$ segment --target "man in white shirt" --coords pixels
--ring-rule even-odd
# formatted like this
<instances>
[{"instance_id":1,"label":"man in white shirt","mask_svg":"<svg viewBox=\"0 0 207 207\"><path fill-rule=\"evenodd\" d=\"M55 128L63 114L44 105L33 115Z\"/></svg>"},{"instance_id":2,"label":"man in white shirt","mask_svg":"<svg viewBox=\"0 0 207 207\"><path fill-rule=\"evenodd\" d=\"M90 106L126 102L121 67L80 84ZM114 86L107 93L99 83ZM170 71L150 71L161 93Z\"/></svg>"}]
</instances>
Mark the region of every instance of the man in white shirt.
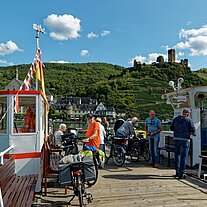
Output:
<instances>
[{"instance_id":1,"label":"man in white shirt","mask_svg":"<svg viewBox=\"0 0 207 207\"><path fill-rule=\"evenodd\" d=\"M105 146L104 139L106 135L106 132L104 127L101 123L101 118L97 117L96 120L97 123L98 121L100 128L100 148L99 149L103 151L104 153L105 151Z\"/></svg>"},{"instance_id":2,"label":"man in white shirt","mask_svg":"<svg viewBox=\"0 0 207 207\"><path fill-rule=\"evenodd\" d=\"M62 144L62 140L61 135L62 137L63 133L66 129L66 124L61 124L60 123L59 128L54 134L54 143L56 147L60 147Z\"/></svg>"}]
</instances>

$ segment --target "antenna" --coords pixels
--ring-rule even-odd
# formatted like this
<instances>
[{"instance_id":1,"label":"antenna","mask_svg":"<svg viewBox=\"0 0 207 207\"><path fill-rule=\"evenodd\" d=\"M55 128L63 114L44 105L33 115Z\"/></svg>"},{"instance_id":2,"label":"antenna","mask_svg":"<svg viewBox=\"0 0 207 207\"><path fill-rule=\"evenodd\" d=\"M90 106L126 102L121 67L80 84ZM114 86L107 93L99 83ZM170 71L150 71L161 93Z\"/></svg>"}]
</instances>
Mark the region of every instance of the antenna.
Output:
<instances>
[{"instance_id":1,"label":"antenna","mask_svg":"<svg viewBox=\"0 0 207 207\"><path fill-rule=\"evenodd\" d=\"M40 26L42 25L33 24L33 28L36 32L36 37L35 35L36 41L36 51L40 48L39 45L39 33L46 34L45 29ZM38 90L38 81L36 77L36 90Z\"/></svg>"},{"instance_id":2,"label":"antenna","mask_svg":"<svg viewBox=\"0 0 207 207\"><path fill-rule=\"evenodd\" d=\"M174 81L169 81L168 85L169 83L169 86L173 87L174 91L176 90L174 83Z\"/></svg>"},{"instance_id":3,"label":"antenna","mask_svg":"<svg viewBox=\"0 0 207 207\"><path fill-rule=\"evenodd\" d=\"M36 32L36 37L35 35L36 41L36 49L39 49L39 33L46 34L45 29L40 26L42 25L33 24L33 28Z\"/></svg>"},{"instance_id":4,"label":"antenna","mask_svg":"<svg viewBox=\"0 0 207 207\"><path fill-rule=\"evenodd\" d=\"M178 90L180 90L182 88L181 85L184 81L184 79L182 78L178 78L177 89Z\"/></svg>"},{"instance_id":5,"label":"antenna","mask_svg":"<svg viewBox=\"0 0 207 207\"><path fill-rule=\"evenodd\" d=\"M182 78L178 78L177 83L177 87L175 87L175 85L174 81L169 81L169 86L173 87L174 91L177 91L181 89L182 87L181 86L184 81L184 79Z\"/></svg>"}]
</instances>

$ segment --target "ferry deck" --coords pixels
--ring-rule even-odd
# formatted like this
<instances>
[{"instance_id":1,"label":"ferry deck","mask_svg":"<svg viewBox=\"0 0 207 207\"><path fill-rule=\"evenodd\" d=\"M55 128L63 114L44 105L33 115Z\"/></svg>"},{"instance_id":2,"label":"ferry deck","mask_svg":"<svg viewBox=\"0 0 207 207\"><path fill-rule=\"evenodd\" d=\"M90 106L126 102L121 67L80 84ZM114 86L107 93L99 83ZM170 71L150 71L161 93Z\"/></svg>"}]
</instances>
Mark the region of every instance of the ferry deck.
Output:
<instances>
[{"instance_id":1,"label":"ferry deck","mask_svg":"<svg viewBox=\"0 0 207 207\"><path fill-rule=\"evenodd\" d=\"M146 161L142 160L136 163L130 162L130 160L121 167L116 167L111 159L104 169L99 169L99 177L97 183L87 190L93 195L93 202L88 204L86 200L84 201L88 207L137 207L142 206L171 207L186 206L191 207L195 206L202 207L207 206L207 183L204 181L196 177L197 173L197 169L186 169L187 176L186 179L181 180L175 179L171 176L175 174L172 161L171 168L167 166L167 160L162 158L160 168L151 168ZM53 184L57 179L57 175L53 174L50 177L47 196L41 196L36 198L36 205L39 206L63 207L70 206L78 206L78 200L76 197L70 205L69 204L70 196L73 192L68 190L67 196L65 193L64 188L59 188L57 184Z\"/></svg>"}]
</instances>

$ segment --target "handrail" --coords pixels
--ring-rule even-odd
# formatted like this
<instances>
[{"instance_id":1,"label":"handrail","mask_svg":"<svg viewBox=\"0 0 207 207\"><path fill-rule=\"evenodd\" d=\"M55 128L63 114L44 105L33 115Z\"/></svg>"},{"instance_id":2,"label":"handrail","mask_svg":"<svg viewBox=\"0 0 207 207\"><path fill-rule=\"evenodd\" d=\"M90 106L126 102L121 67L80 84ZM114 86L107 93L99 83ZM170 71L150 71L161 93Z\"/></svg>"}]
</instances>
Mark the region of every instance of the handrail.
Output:
<instances>
[{"instance_id":1,"label":"handrail","mask_svg":"<svg viewBox=\"0 0 207 207\"><path fill-rule=\"evenodd\" d=\"M2 152L0 152L1 161L1 165L3 165L3 158L4 154L5 154L9 151L15 147L12 145L11 146Z\"/></svg>"},{"instance_id":2,"label":"handrail","mask_svg":"<svg viewBox=\"0 0 207 207\"><path fill-rule=\"evenodd\" d=\"M4 207L2 194L1 191L1 187L0 189L0 207Z\"/></svg>"}]
</instances>

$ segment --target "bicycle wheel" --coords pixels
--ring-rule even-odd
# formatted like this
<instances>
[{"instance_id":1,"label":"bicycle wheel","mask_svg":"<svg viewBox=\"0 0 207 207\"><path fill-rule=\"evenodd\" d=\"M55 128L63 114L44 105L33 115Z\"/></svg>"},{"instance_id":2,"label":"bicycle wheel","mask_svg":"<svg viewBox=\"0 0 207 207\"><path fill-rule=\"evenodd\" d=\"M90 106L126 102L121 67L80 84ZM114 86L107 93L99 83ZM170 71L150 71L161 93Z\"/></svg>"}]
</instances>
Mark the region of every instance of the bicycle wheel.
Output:
<instances>
[{"instance_id":1,"label":"bicycle wheel","mask_svg":"<svg viewBox=\"0 0 207 207\"><path fill-rule=\"evenodd\" d=\"M78 186L77 190L78 198L80 206L81 207L85 206L84 205L83 202L83 193L82 184L80 176L77 176L77 182Z\"/></svg>"},{"instance_id":2,"label":"bicycle wheel","mask_svg":"<svg viewBox=\"0 0 207 207\"><path fill-rule=\"evenodd\" d=\"M148 143L145 143L142 150L142 156L144 157L145 161L149 161L150 159L150 154L149 147Z\"/></svg>"},{"instance_id":3,"label":"bicycle wheel","mask_svg":"<svg viewBox=\"0 0 207 207\"><path fill-rule=\"evenodd\" d=\"M95 180L91 181L87 181L88 185L91 186L95 184L97 182L98 178L98 162L95 156L93 156L94 167L95 171Z\"/></svg>"},{"instance_id":4,"label":"bicycle wheel","mask_svg":"<svg viewBox=\"0 0 207 207\"><path fill-rule=\"evenodd\" d=\"M113 160L115 164L115 165L120 167L124 164L125 160L125 152L123 148L119 145L115 145L112 150L113 150L112 153Z\"/></svg>"},{"instance_id":5,"label":"bicycle wheel","mask_svg":"<svg viewBox=\"0 0 207 207\"><path fill-rule=\"evenodd\" d=\"M130 157L133 162L138 162L140 154L138 145L137 144L133 146L132 145L132 150L130 154Z\"/></svg>"}]
</instances>

